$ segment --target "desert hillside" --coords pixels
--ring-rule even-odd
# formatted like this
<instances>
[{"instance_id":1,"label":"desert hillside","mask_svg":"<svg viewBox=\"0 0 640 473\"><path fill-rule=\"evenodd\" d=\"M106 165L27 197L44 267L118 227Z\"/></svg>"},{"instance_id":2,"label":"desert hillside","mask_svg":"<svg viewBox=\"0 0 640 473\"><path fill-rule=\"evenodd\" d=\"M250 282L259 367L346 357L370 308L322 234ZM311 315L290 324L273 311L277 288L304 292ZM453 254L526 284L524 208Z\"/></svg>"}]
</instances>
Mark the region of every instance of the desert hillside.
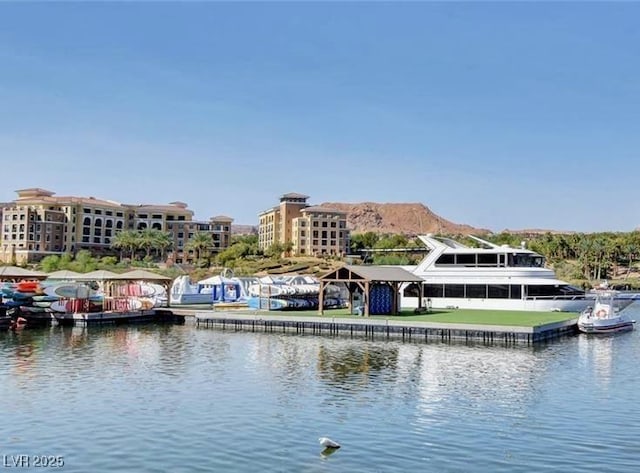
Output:
<instances>
[{"instance_id":1,"label":"desert hillside","mask_svg":"<svg viewBox=\"0 0 640 473\"><path fill-rule=\"evenodd\" d=\"M321 203L321 206L347 212L347 225L355 233L369 232L403 234L412 236L420 234L433 233L466 234L472 233L477 234L489 233L489 230L476 228L463 224L457 224L440 217L423 204L419 203L375 203L369 202L352 204L348 203L330 203Z\"/></svg>"}]
</instances>

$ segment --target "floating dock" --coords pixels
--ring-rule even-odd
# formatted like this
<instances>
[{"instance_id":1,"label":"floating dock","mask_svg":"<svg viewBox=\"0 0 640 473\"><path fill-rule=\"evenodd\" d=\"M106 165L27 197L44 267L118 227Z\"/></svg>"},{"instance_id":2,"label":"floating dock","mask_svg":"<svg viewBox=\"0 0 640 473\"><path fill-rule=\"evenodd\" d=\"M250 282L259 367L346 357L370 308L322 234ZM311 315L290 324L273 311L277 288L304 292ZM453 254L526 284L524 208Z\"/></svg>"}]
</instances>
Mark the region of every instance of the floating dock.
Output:
<instances>
[{"instance_id":1,"label":"floating dock","mask_svg":"<svg viewBox=\"0 0 640 473\"><path fill-rule=\"evenodd\" d=\"M66 326L79 326L102 325L132 323L163 322L169 321L179 323L184 321L184 317L177 315L170 311L154 309L156 310L146 310L122 312L101 312L79 313L58 313L54 315L55 319L59 325Z\"/></svg>"},{"instance_id":2,"label":"floating dock","mask_svg":"<svg viewBox=\"0 0 640 473\"><path fill-rule=\"evenodd\" d=\"M195 325L226 330L278 333L290 333L316 335L362 337L370 339L401 339L407 341L471 341L491 344L502 343L506 345L522 344L530 345L577 333L577 318L533 327L427 322L393 320L393 315L386 318L342 318L326 316L294 316L267 314L258 312L246 313L214 311L200 311L172 309L176 313L194 317Z\"/></svg>"}]
</instances>

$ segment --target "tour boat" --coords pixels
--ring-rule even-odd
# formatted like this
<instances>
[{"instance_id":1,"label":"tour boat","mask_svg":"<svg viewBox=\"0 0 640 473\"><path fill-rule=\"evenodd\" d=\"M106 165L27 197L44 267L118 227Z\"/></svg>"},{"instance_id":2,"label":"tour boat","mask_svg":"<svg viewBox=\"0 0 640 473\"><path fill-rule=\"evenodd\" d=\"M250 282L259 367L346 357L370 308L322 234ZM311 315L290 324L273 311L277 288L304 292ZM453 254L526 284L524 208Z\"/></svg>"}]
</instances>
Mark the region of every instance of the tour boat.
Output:
<instances>
[{"instance_id":1,"label":"tour boat","mask_svg":"<svg viewBox=\"0 0 640 473\"><path fill-rule=\"evenodd\" d=\"M401 288L401 306L408 308L422 307L503 310L580 312L593 303L593 299L586 296L585 291L557 278L553 270L545 267L545 258L536 252L526 249L523 243L519 249L506 245L497 245L474 236L470 237L479 243L481 247L470 247L449 238L426 235L417 237L431 250L417 266L403 266L423 279L424 283L405 283Z\"/></svg>"},{"instance_id":2,"label":"tour boat","mask_svg":"<svg viewBox=\"0 0 640 473\"><path fill-rule=\"evenodd\" d=\"M578 326L579 330L585 333L609 333L633 330L635 322L622 312L625 307L630 304L629 299L622 300L616 297L616 291L608 290L597 290L595 293L595 301L581 313L578 319Z\"/></svg>"}]
</instances>

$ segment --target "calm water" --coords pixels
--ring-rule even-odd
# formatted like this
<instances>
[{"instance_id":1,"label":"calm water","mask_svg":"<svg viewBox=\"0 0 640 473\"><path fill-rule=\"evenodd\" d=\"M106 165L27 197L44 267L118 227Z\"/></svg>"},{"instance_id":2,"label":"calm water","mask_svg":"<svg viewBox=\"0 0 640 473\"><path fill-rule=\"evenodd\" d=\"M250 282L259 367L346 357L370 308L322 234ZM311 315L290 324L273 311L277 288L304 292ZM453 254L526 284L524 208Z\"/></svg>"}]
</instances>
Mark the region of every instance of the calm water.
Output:
<instances>
[{"instance_id":1,"label":"calm water","mask_svg":"<svg viewBox=\"0 0 640 473\"><path fill-rule=\"evenodd\" d=\"M399 472L416 471L451 472L558 472L640 472L640 331L597 339L580 334L535 349L374 341L342 338L225 332L186 325L83 329L58 328L0 335L0 397L3 403L0 431L0 460L6 464L19 455L63 455L65 472L193 472L200 471L233 472L279 471L290 472ZM343 448L329 456L321 456L317 438L324 434L342 443ZM640 322L640 307L629 307Z\"/></svg>"}]
</instances>

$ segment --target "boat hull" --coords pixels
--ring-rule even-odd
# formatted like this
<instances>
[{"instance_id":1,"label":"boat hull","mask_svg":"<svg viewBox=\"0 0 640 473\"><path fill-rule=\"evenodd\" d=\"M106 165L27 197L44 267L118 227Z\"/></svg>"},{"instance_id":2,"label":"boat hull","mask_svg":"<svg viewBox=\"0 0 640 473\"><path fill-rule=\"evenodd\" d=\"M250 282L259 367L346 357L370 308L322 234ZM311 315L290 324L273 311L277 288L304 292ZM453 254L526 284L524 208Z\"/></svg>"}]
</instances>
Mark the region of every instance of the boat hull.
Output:
<instances>
[{"instance_id":1,"label":"boat hull","mask_svg":"<svg viewBox=\"0 0 640 473\"><path fill-rule=\"evenodd\" d=\"M581 332L589 334L602 334L622 332L630 331L634 329L634 321L628 320L624 320L622 321L596 324L587 322L578 322L578 328Z\"/></svg>"}]
</instances>

